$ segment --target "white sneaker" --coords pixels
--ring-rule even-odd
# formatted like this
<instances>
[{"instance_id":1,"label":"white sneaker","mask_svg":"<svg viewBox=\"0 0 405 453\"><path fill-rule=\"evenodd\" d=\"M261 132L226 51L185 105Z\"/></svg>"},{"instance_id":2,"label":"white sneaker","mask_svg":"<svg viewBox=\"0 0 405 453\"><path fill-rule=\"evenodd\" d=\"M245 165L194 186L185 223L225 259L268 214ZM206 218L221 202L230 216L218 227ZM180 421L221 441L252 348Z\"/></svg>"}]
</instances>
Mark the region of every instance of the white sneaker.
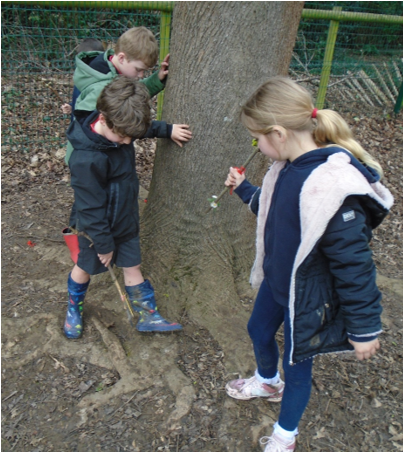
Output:
<instances>
[{"instance_id":1,"label":"white sneaker","mask_svg":"<svg viewBox=\"0 0 405 453\"><path fill-rule=\"evenodd\" d=\"M248 379L239 379L228 382L225 387L227 393L230 397L241 400L247 400L259 397L267 398L268 401L275 402L280 402L282 399L285 383L280 379L278 383L273 385L267 384L263 384L257 380L256 375Z\"/></svg>"},{"instance_id":2,"label":"white sneaker","mask_svg":"<svg viewBox=\"0 0 405 453\"><path fill-rule=\"evenodd\" d=\"M271 437L265 436L260 439L260 444L265 446L264 452L294 452L295 448L295 437L290 441L289 441L283 437L273 433Z\"/></svg>"}]
</instances>

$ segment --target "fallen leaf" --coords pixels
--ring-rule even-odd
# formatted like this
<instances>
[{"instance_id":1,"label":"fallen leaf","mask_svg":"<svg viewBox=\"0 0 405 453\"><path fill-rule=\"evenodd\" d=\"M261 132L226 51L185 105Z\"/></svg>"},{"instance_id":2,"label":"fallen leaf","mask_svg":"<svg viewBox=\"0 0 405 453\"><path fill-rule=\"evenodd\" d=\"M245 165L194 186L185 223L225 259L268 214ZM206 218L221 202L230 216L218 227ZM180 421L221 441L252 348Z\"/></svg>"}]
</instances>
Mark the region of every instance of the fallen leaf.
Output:
<instances>
[{"instance_id":1,"label":"fallen leaf","mask_svg":"<svg viewBox=\"0 0 405 453\"><path fill-rule=\"evenodd\" d=\"M371 403L372 407L377 408L381 407L382 405L382 403L376 398L374 398Z\"/></svg>"},{"instance_id":2,"label":"fallen leaf","mask_svg":"<svg viewBox=\"0 0 405 453\"><path fill-rule=\"evenodd\" d=\"M327 431L326 431L324 427L322 427L313 438L314 439L319 439L327 437L329 437L329 435Z\"/></svg>"}]
</instances>

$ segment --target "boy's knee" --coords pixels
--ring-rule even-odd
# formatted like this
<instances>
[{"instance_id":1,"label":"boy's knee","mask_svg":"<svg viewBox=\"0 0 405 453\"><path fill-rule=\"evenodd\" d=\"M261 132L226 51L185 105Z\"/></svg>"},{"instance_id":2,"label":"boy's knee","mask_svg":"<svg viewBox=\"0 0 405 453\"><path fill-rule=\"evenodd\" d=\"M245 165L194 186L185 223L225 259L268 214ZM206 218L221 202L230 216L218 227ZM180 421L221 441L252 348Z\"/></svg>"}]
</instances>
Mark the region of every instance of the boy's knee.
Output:
<instances>
[{"instance_id":1,"label":"boy's knee","mask_svg":"<svg viewBox=\"0 0 405 453\"><path fill-rule=\"evenodd\" d=\"M82 284L88 282L90 279L90 274L89 274L78 266L79 265L75 265L71 273L71 277L74 282Z\"/></svg>"}]
</instances>

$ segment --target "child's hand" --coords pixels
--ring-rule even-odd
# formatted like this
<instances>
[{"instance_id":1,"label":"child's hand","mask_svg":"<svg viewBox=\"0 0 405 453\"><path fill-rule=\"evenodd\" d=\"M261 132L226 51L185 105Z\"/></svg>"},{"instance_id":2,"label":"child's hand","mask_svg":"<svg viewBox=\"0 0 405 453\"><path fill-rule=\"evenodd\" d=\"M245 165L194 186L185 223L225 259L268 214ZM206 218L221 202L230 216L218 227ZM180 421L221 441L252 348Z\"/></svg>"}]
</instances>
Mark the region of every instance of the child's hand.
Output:
<instances>
[{"instance_id":1,"label":"child's hand","mask_svg":"<svg viewBox=\"0 0 405 453\"><path fill-rule=\"evenodd\" d=\"M98 254L99 260L100 258L101 263L105 265L105 267L108 267L112 259L113 255L113 251L106 254Z\"/></svg>"},{"instance_id":2,"label":"child's hand","mask_svg":"<svg viewBox=\"0 0 405 453\"><path fill-rule=\"evenodd\" d=\"M356 342L349 339L349 341L355 349L355 353L358 360L362 360L367 359L376 354L377 350L380 349L380 344L378 339L375 339L371 341L367 342Z\"/></svg>"},{"instance_id":3,"label":"child's hand","mask_svg":"<svg viewBox=\"0 0 405 453\"><path fill-rule=\"evenodd\" d=\"M171 133L171 138L178 146L183 147L182 142L188 142L192 137L192 133L189 129L189 126L185 124L173 124L172 135Z\"/></svg>"},{"instance_id":4,"label":"child's hand","mask_svg":"<svg viewBox=\"0 0 405 453\"><path fill-rule=\"evenodd\" d=\"M244 173L240 174L236 168L230 167L230 171L226 180L225 183L226 186L236 188L246 179Z\"/></svg>"},{"instance_id":5,"label":"child's hand","mask_svg":"<svg viewBox=\"0 0 405 453\"><path fill-rule=\"evenodd\" d=\"M169 64L170 54L168 54L161 63L161 64L158 75L159 80L162 81L165 79L168 74L169 70Z\"/></svg>"},{"instance_id":6,"label":"child's hand","mask_svg":"<svg viewBox=\"0 0 405 453\"><path fill-rule=\"evenodd\" d=\"M69 104L63 104L61 108L63 113L66 114L71 114L72 112L72 106Z\"/></svg>"}]
</instances>

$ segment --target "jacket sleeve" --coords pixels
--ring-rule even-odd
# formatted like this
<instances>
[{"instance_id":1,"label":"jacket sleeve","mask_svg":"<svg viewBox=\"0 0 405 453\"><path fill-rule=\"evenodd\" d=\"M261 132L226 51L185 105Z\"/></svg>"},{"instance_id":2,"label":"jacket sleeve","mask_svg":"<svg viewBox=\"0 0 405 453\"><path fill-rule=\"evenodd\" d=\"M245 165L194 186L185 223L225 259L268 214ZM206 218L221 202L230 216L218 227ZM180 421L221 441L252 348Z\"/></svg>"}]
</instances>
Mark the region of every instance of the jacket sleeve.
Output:
<instances>
[{"instance_id":1,"label":"jacket sleeve","mask_svg":"<svg viewBox=\"0 0 405 453\"><path fill-rule=\"evenodd\" d=\"M140 80L140 82L144 83L146 86L148 90L151 97L155 96L157 94L165 88L165 84L166 78L164 82L160 81L159 77L158 76L158 71L157 71L147 78Z\"/></svg>"},{"instance_id":2,"label":"jacket sleeve","mask_svg":"<svg viewBox=\"0 0 405 453\"><path fill-rule=\"evenodd\" d=\"M108 196L106 188L107 182L107 170L108 166L107 157L103 155L95 156L94 152L74 151L69 161L69 165L71 173L71 185L74 190L75 204L79 221L77 227L79 231L83 231L90 236L94 244L94 247L97 253L105 254L115 250L114 240L113 239L107 217L107 212Z\"/></svg>"},{"instance_id":3,"label":"jacket sleeve","mask_svg":"<svg viewBox=\"0 0 405 453\"><path fill-rule=\"evenodd\" d=\"M95 83L89 84L84 90L80 92L80 94L77 98L75 103L74 110L94 111L96 108L98 98L103 88L111 82L111 80L103 80Z\"/></svg>"},{"instance_id":4,"label":"jacket sleeve","mask_svg":"<svg viewBox=\"0 0 405 453\"><path fill-rule=\"evenodd\" d=\"M173 127L173 125L165 122L166 121L152 121L151 125L144 136L141 138L171 138Z\"/></svg>"},{"instance_id":5,"label":"jacket sleeve","mask_svg":"<svg viewBox=\"0 0 405 453\"><path fill-rule=\"evenodd\" d=\"M367 212L362 206L358 197L348 197L328 225L320 244L320 248L328 259L330 270L334 279L334 288L337 293L349 338L355 341L369 341L377 337L381 330L381 323L380 316L382 309L380 304L381 294L376 284L376 271L369 243L371 236L371 228L367 219Z\"/></svg>"},{"instance_id":6,"label":"jacket sleeve","mask_svg":"<svg viewBox=\"0 0 405 453\"><path fill-rule=\"evenodd\" d=\"M249 205L250 210L256 215L258 214L260 194L261 194L261 188L253 185L246 179L235 189L235 192L241 199L244 203Z\"/></svg>"}]
</instances>

